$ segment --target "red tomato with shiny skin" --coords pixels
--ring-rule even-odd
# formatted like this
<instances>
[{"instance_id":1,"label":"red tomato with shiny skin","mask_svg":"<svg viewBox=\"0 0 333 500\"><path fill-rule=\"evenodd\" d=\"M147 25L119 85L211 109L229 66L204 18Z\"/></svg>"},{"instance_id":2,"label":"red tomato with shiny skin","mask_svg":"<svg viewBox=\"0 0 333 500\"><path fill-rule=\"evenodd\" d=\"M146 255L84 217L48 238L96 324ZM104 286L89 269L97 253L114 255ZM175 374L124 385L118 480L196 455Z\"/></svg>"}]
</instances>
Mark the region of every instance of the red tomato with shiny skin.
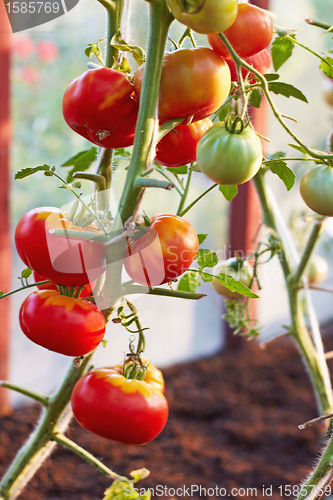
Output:
<instances>
[{"instance_id":1,"label":"red tomato with shiny skin","mask_svg":"<svg viewBox=\"0 0 333 500\"><path fill-rule=\"evenodd\" d=\"M34 271L55 283L68 286L83 286L97 279L105 271L105 255L101 244L95 241L70 237L58 236L49 233L49 229L88 230L97 232L97 228L89 227L85 229L75 225L66 218L67 214L58 208L50 207L39 207L31 210L24 215L17 224L15 232L15 244L21 260Z\"/></svg>"},{"instance_id":2,"label":"red tomato with shiny skin","mask_svg":"<svg viewBox=\"0 0 333 500\"><path fill-rule=\"evenodd\" d=\"M69 356L81 356L90 352L98 346L104 336L106 325L103 313L91 302L62 295L53 290L38 290L29 295L22 303L19 314L19 320L22 331L33 342L52 351Z\"/></svg>"},{"instance_id":3,"label":"red tomato with shiny skin","mask_svg":"<svg viewBox=\"0 0 333 500\"><path fill-rule=\"evenodd\" d=\"M144 444L152 440L163 430L168 418L168 404L163 394L164 388L164 381L160 371L150 364L146 374L144 380L128 379L122 375L122 367L100 368L85 375L77 382L73 390L71 400L73 413L79 424L86 429L102 437L125 444L138 445Z\"/></svg>"},{"instance_id":4,"label":"red tomato with shiny skin","mask_svg":"<svg viewBox=\"0 0 333 500\"><path fill-rule=\"evenodd\" d=\"M129 276L136 282L150 287L160 285L174 280L188 269L192 263L197 253L199 244L197 234L191 225L184 219L175 215L163 214L159 214L151 217L151 223L146 232L138 239L129 241L127 250L124 257L124 262L125 268Z\"/></svg>"},{"instance_id":5,"label":"red tomato with shiny skin","mask_svg":"<svg viewBox=\"0 0 333 500\"><path fill-rule=\"evenodd\" d=\"M231 82L229 69L224 60L215 53L212 49L203 47L188 49L181 49L165 53L163 63L160 86L158 110L158 118L162 123L173 118L182 117L190 118L194 121L202 120L216 111L223 103L229 94ZM133 83L137 97L140 97L145 65L143 63L135 74Z\"/></svg>"},{"instance_id":6,"label":"red tomato with shiny skin","mask_svg":"<svg viewBox=\"0 0 333 500\"><path fill-rule=\"evenodd\" d=\"M157 147L155 160L161 164L170 167L175 167L196 161L196 148L197 144L206 131L213 125L213 121L209 117L202 120L197 121L187 125L180 125L176 127L162 138Z\"/></svg>"},{"instance_id":7,"label":"red tomato with shiny skin","mask_svg":"<svg viewBox=\"0 0 333 500\"><path fill-rule=\"evenodd\" d=\"M272 68L272 59L270 53L265 48L264 50L252 56L243 59L262 74L266 74L270 72ZM236 82L238 81L237 71L236 69L236 65L233 60L224 59L229 67L231 74L231 81ZM241 68L243 79L249 74L249 71L243 67ZM255 78L249 80L252 84L256 82ZM254 76L251 73L250 76Z\"/></svg>"},{"instance_id":8,"label":"red tomato with shiny skin","mask_svg":"<svg viewBox=\"0 0 333 500\"><path fill-rule=\"evenodd\" d=\"M95 144L107 148L118 148L130 146L134 141L134 135L138 110L138 105L133 94L134 88L125 74L109 68L104 67L96 69L89 70L71 82L64 93L62 104L63 117L70 128Z\"/></svg>"},{"instance_id":9,"label":"red tomato with shiny skin","mask_svg":"<svg viewBox=\"0 0 333 500\"><path fill-rule=\"evenodd\" d=\"M233 24L226 30L223 33L241 58L249 57L265 49L271 42L273 34L273 27L271 19L266 11L254 5L247 3L239 3L237 17ZM207 36L208 42L215 52L222 57L228 59L233 59L227 48L217 33L212 33Z\"/></svg>"},{"instance_id":10,"label":"red tomato with shiny skin","mask_svg":"<svg viewBox=\"0 0 333 500\"><path fill-rule=\"evenodd\" d=\"M85 285L80 294L80 298L82 299L92 295L94 286L95 286L96 282L95 280L93 283L89 283ZM54 290L58 292L58 289L55 282L51 282L40 285L36 285L39 290ZM34 277L35 283L46 281L46 278L37 273L38 272L33 271L33 275Z\"/></svg>"}]
</instances>

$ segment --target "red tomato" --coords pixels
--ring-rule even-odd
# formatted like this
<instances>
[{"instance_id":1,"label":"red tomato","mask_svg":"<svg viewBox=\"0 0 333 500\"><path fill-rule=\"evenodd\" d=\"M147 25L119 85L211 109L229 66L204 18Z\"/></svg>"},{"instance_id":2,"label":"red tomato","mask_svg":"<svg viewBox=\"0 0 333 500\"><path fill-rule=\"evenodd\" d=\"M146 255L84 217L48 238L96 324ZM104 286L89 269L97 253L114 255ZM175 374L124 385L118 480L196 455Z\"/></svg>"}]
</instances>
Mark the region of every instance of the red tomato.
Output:
<instances>
[{"instance_id":1,"label":"red tomato","mask_svg":"<svg viewBox=\"0 0 333 500\"><path fill-rule=\"evenodd\" d=\"M265 48L264 50L252 56L245 58L244 60L262 74L266 74L270 72L272 68L272 59L270 53ZM225 59L228 65L231 73L231 81L237 82L238 80L236 68L236 65L233 60ZM249 71L243 67L241 68L243 79L248 75ZM256 83L256 78L250 80L250 83ZM253 76L252 74L249 76Z\"/></svg>"},{"instance_id":2,"label":"red tomato","mask_svg":"<svg viewBox=\"0 0 333 500\"><path fill-rule=\"evenodd\" d=\"M24 58L28 57L32 55L34 51L34 43L32 39L26 36L22 36L15 34L11 37L12 43L12 48L13 52L20 56Z\"/></svg>"},{"instance_id":3,"label":"red tomato","mask_svg":"<svg viewBox=\"0 0 333 500\"><path fill-rule=\"evenodd\" d=\"M158 116L161 122L178 117L190 117L194 121L204 119L216 111L223 103L229 94L231 82L229 69L226 63L211 49L203 47L188 49L181 49L165 53L163 63L160 86ZM141 90L145 65L141 65L135 74L133 82L136 94L139 99Z\"/></svg>"},{"instance_id":4,"label":"red tomato","mask_svg":"<svg viewBox=\"0 0 333 500\"><path fill-rule=\"evenodd\" d=\"M150 363L147 372L143 381L135 379L128 379L122 375L122 367L100 368L85 375L75 385L71 399L73 412L76 419L82 427L102 437L125 444L139 445L144 444L152 440L163 430L168 418L168 404L163 394L164 384L162 374Z\"/></svg>"},{"instance_id":5,"label":"red tomato","mask_svg":"<svg viewBox=\"0 0 333 500\"><path fill-rule=\"evenodd\" d=\"M273 28L271 19L266 11L254 5L246 3L239 3L237 16L235 21L228 29L223 32L239 56L243 58L251 56L261 51L267 47L271 41L273 34ZM224 58L233 59L218 33L212 33L207 36L210 45L218 55Z\"/></svg>"},{"instance_id":6,"label":"red tomato","mask_svg":"<svg viewBox=\"0 0 333 500\"><path fill-rule=\"evenodd\" d=\"M21 305L19 316L20 325L23 332L28 338L37 344L50 350L69 356L81 356L87 354L97 347L103 338L106 326L105 319L102 312L91 302L62 295L53 290L40 290L34 292L27 297Z\"/></svg>"},{"instance_id":7,"label":"red tomato","mask_svg":"<svg viewBox=\"0 0 333 500\"><path fill-rule=\"evenodd\" d=\"M92 282L94 283L89 283L85 285L80 294L81 299L85 298L89 296L93 293L92 291L96 283L96 281ZM51 282L40 285L36 287L41 290L56 290L58 293L58 288L54 282ZM37 273L38 272L33 271L33 273L34 279L36 283L43 281L46 281L46 278Z\"/></svg>"},{"instance_id":8,"label":"red tomato","mask_svg":"<svg viewBox=\"0 0 333 500\"><path fill-rule=\"evenodd\" d=\"M133 145L138 106L137 102L133 97L134 88L125 74L112 69L104 67L88 71L71 82L64 93L62 104L63 115L66 122L73 130L95 144L107 148L118 148Z\"/></svg>"},{"instance_id":9,"label":"red tomato","mask_svg":"<svg viewBox=\"0 0 333 500\"><path fill-rule=\"evenodd\" d=\"M196 148L197 144L206 131L214 124L209 117L202 120L197 121L187 125L180 125L170 132L158 142L155 160L161 164L170 167L175 167L196 161Z\"/></svg>"},{"instance_id":10,"label":"red tomato","mask_svg":"<svg viewBox=\"0 0 333 500\"><path fill-rule=\"evenodd\" d=\"M53 207L41 207L30 210L22 217L17 225L15 232L15 244L21 260L30 268L46 278L58 284L69 286L80 286L88 284L99 277L105 271L105 255L101 244L91 240L58 236L49 233L50 229L59 228L73 230L85 230L75 225L66 218L67 214L61 210ZM92 229L95 233L97 228L85 228L87 230Z\"/></svg>"},{"instance_id":11,"label":"red tomato","mask_svg":"<svg viewBox=\"0 0 333 500\"><path fill-rule=\"evenodd\" d=\"M127 250L125 254L124 261L125 268L130 277L135 281L143 285L152 286L160 285L176 279L187 270L193 261L198 251L198 238L196 233L192 226L185 220L175 215L159 214L152 217L150 226L144 234L138 239L129 241Z\"/></svg>"}]
</instances>

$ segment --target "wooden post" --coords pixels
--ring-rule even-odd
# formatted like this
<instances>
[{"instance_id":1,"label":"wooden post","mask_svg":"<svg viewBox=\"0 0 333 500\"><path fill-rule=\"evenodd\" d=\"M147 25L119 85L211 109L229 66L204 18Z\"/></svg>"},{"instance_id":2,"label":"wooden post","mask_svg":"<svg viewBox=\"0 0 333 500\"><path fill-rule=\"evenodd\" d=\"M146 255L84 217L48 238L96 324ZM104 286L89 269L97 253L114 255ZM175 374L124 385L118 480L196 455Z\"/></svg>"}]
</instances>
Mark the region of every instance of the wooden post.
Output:
<instances>
[{"instance_id":1,"label":"wooden post","mask_svg":"<svg viewBox=\"0 0 333 500\"><path fill-rule=\"evenodd\" d=\"M229 248L233 256L236 252L240 252L245 255L255 250L256 246L256 237L260 223L261 217L261 211L260 206L253 183L251 181L238 186L238 195L230 202L229 223ZM260 108L251 108L250 112L254 128L262 135L266 136L267 108L267 103L263 98ZM242 342L242 337L233 335L233 331L225 322L224 329L226 336L226 348L238 348ZM251 0L251 3L260 7L268 9L269 0ZM256 306L255 299L250 300L250 309L251 317L256 317Z\"/></svg>"},{"instance_id":2,"label":"wooden post","mask_svg":"<svg viewBox=\"0 0 333 500\"><path fill-rule=\"evenodd\" d=\"M8 291L11 287L12 259L10 225L9 192L9 148L11 136L10 115L10 54L11 28L5 8L4 2L0 1L0 111L0 217L1 221L0 230L0 291ZM7 379L9 370L10 315L10 301L8 297L0 301L0 380ZM8 414L11 409L9 401L9 390L0 388L0 415Z\"/></svg>"}]
</instances>

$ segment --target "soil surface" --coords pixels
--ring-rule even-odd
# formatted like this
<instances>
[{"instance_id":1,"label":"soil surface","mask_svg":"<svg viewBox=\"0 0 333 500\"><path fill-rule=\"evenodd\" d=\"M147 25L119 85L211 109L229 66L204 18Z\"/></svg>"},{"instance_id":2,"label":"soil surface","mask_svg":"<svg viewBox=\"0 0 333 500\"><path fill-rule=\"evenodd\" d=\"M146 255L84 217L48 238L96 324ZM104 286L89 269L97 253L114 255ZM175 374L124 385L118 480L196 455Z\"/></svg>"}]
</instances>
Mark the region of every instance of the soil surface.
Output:
<instances>
[{"instance_id":1,"label":"soil surface","mask_svg":"<svg viewBox=\"0 0 333 500\"><path fill-rule=\"evenodd\" d=\"M225 351L213 357L165 369L166 394L170 407L170 416L165 429L158 438L145 446L124 446L93 435L73 421L67 435L88 450L116 472L128 476L130 471L144 467L151 471L151 475L140 483L140 487L159 487L152 498L189 498L192 484L192 498L220 498L224 495L236 498L292 498L285 485L297 485L306 478L321 448L323 425L316 425L301 431L297 425L317 416L316 404L312 389L298 353L290 339L282 339L262 350L255 342L245 342L240 349ZM80 458L59 445L19 498L26 500L101 500L105 489L110 485L110 480ZM38 406L25 406L0 419L0 473L4 472L19 448L27 438L38 418L40 410ZM177 493L171 488L181 488Z\"/></svg>"}]
</instances>

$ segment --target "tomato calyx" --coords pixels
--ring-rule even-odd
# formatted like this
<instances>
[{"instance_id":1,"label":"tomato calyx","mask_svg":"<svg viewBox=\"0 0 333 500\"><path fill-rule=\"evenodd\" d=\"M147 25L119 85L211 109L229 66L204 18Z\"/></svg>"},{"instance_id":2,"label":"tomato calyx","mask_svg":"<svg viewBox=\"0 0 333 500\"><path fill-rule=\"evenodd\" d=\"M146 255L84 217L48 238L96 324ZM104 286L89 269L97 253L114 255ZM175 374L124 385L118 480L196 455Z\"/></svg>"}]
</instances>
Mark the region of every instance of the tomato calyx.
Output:
<instances>
[{"instance_id":1,"label":"tomato calyx","mask_svg":"<svg viewBox=\"0 0 333 500\"><path fill-rule=\"evenodd\" d=\"M244 129L246 125L245 125L243 120L240 116L236 115L236 116L232 113L231 113L226 117L225 122L225 127L228 132L234 134L241 134Z\"/></svg>"}]
</instances>

